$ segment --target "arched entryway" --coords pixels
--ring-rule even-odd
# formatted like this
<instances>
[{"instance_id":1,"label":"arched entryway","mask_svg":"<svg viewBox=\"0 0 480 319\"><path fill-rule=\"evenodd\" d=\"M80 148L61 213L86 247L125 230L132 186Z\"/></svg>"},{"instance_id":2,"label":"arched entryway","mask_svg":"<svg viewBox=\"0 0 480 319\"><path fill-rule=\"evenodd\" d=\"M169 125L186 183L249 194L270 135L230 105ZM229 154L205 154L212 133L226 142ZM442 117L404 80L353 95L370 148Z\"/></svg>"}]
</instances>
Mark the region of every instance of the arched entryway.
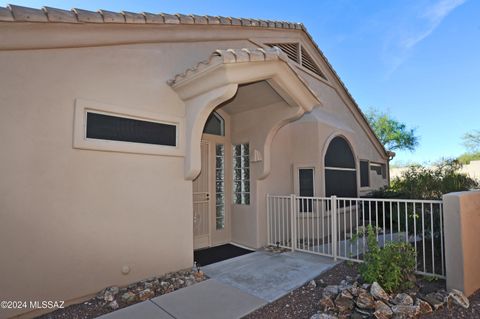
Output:
<instances>
[{"instance_id":1,"label":"arched entryway","mask_svg":"<svg viewBox=\"0 0 480 319\"><path fill-rule=\"evenodd\" d=\"M329 197L333 195L340 197L357 197L357 181L355 157L351 148L347 140L341 136L335 136L330 142L326 151L324 160L325 172L325 196Z\"/></svg>"}]
</instances>

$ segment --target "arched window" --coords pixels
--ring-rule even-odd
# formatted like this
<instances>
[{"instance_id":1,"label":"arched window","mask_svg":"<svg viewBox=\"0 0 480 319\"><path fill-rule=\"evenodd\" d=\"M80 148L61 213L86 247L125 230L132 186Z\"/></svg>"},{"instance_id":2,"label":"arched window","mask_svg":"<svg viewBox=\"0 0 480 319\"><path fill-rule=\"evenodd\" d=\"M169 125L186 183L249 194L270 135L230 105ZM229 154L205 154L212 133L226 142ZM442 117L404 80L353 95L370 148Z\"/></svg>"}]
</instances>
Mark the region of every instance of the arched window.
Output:
<instances>
[{"instance_id":1,"label":"arched window","mask_svg":"<svg viewBox=\"0 0 480 319\"><path fill-rule=\"evenodd\" d=\"M224 119L216 112L212 112L208 118L204 128L203 134L204 133L215 135L224 136L225 134L225 128Z\"/></svg>"},{"instance_id":2,"label":"arched window","mask_svg":"<svg viewBox=\"0 0 480 319\"><path fill-rule=\"evenodd\" d=\"M330 143L326 152L324 161L325 167L325 195L328 197L334 195L341 197L357 197L357 187L355 163L355 159L352 151L347 141L341 137L335 137Z\"/></svg>"}]
</instances>

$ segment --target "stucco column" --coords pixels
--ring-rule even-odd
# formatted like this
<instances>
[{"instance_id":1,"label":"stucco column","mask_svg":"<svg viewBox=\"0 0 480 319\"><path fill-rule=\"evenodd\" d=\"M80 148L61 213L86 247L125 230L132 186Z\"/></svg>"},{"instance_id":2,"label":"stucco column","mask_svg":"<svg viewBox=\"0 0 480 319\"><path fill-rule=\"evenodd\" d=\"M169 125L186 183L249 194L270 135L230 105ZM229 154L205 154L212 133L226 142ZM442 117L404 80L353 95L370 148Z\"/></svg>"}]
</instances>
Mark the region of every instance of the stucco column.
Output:
<instances>
[{"instance_id":1,"label":"stucco column","mask_svg":"<svg viewBox=\"0 0 480 319\"><path fill-rule=\"evenodd\" d=\"M463 291L466 296L470 295L480 288L480 191L471 191L467 192L459 192L443 195L444 215L445 249L447 289L453 288Z\"/></svg>"}]
</instances>

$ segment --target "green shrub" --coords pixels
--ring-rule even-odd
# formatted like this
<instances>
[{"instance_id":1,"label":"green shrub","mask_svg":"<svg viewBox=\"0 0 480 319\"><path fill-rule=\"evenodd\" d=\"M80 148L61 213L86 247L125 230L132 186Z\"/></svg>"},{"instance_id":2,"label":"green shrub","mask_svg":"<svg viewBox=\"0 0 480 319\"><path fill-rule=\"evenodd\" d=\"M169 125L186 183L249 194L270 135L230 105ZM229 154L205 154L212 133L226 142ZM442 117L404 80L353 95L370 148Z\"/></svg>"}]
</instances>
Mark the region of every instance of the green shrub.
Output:
<instances>
[{"instance_id":1,"label":"green shrub","mask_svg":"<svg viewBox=\"0 0 480 319\"><path fill-rule=\"evenodd\" d=\"M413 275L415 268L415 253L413 247L407 243L387 243L384 248L380 248L377 242L375 231L371 225L367 226L367 240L368 250L365 254L365 258L359 269L363 280L368 283L378 282L387 292L394 292L401 288L407 288L411 283L408 279Z\"/></svg>"},{"instance_id":2,"label":"green shrub","mask_svg":"<svg viewBox=\"0 0 480 319\"><path fill-rule=\"evenodd\" d=\"M462 165L458 160L447 159L435 164L432 168L419 165L412 165L399 177L393 179L388 188L370 193L368 197L381 198L394 198L417 199L441 199L442 195L452 192L465 191L479 187L479 183L465 174L459 172Z\"/></svg>"}]
</instances>

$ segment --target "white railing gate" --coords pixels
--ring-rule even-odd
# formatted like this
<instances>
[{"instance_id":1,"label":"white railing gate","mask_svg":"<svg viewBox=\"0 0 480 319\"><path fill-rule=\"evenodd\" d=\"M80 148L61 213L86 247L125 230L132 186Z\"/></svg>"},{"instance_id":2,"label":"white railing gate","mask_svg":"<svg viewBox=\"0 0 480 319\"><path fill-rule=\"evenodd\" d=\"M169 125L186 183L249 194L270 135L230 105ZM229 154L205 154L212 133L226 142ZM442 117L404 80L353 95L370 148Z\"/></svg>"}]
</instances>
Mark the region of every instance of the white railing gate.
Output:
<instances>
[{"instance_id":1,"label":"white railing gate","mask_svg":"<svg viewBox=\"0 0 480 319\"><path fill-rule=\"evenodd\" d=\"M377 199L369 198L303 197L292 195L280 196L274 195L267 195L267 228L268 244L290 249L362 263L364 254L367 250L366 239L364 235L368 225L373 226L379 245L383 246L391 242L406 242L411 244L416 254L416 272L422 274L445 278L443 219L443 201L435 200Z\"/></svg>"}]
</instances>

